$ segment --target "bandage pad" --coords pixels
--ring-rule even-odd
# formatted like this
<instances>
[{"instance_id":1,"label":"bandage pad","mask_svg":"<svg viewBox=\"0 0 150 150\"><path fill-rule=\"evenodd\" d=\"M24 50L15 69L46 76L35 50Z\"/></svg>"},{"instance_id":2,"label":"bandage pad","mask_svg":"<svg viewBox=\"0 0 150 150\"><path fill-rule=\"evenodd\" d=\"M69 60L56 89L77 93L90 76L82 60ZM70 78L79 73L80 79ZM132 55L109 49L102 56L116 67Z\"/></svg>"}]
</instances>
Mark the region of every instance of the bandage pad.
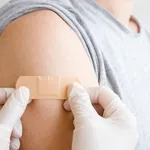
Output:
<instances>
[{"instance_id":1,"label":"bandage pad","mask_svg":"<svg viewBox=\"0 0 150 150\"><path fill-rule=\"evenodd\" d=\"M67 99L67 89L69 85L75 82L80 83L78 79L75 77L61 77L43 76L20 76L18 79L16 84L16 88L19 88L20 86L24 86L28 88L29 88L30 92L30 99L59 99L63 100Z\"/></svg>"}]
</instances>

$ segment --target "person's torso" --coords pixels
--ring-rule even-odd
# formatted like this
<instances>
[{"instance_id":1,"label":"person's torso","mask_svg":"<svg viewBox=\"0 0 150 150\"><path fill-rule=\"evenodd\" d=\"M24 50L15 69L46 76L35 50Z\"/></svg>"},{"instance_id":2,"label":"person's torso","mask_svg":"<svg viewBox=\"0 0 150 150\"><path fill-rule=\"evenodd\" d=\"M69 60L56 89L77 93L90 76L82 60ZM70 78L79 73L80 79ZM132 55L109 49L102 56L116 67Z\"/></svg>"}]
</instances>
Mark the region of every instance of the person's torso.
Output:
<instances>
[{"instance_id":1,"label":"person's torso","mask_svg":"<svg viewBox=\"0 0 150 150\"><path fill-rule=\"evenodd\" d=\"M95 68L96 68L99 81L100 85L105 85L110 87L120 96L122 100L131 110L136 116L138 121L140 136L140 140L138 145L137 150L146 150L150 149L150 132L149 128L150 124L150 66L150 33L145 27L141 25L140 33L135 33L129 30L119 23L114 17L95 2L84 2L83 4L76 2L75 7L77 11L80 15L80 17L84 24L85 25L81 24L83 28L87 34L91 43L92 43L92 47L89 51L94 55L94 62L97 61ZM85 3L88 5L83 5Z\"/></svg>"},{"instance_id":2,"label":"person's torso","mask_svg":"<svg viewBox=\"0 0 150 150\"><path fill-rule=\"evenodd\" d=\"M0 16L3 19L0 23L0 32L10 22L16 18L26 13L36 10L44 8L50 9L54 11L62 17L70 26L76 33L80 39L92 63L98 78L100 86L105 85L110 87L120 96L122 100L132 111L137 117L138 122L139 126L140 136L140 141L137 150L146 150L150 149L150 132L149 128L150 124L150 81L150 33L145 27L141 25L140 33L135 33L129 30L122 25L109 13L105 10L93 0L81 0L80 2L77 0L57 0L59 1L51 0L24 0L20 1L16 0L12 0L7 6L2 8ZM9 8L19 8L10 14Z\"/></svg>"}]
</instances>

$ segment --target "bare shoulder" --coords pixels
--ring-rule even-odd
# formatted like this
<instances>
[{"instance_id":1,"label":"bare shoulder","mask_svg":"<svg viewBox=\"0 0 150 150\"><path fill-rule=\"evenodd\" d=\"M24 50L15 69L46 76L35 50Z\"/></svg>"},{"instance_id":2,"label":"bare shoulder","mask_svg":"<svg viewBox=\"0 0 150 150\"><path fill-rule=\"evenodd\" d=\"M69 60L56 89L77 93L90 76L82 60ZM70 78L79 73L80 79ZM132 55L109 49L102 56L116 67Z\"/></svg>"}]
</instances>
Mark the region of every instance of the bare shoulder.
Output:
<instances>
[{"instance_id":1,"label":"bare shoulder","mask_svg":"<svg viewBox=\"0 0 150 150\"><path fill-rule=\"evenodd\" d=\"M23 16L17 19L8 25L4 30L0 38L0 49L1 53L0 58L0 78L2 79L0 83L0 87L14 86L17 78L21 75L41 75L64 76L77 76L85 86L98 86L97 79L92 66L78 37L70 27L55 13L51 11L47 10L41 10Z\"/></svg>"}]
</instances>

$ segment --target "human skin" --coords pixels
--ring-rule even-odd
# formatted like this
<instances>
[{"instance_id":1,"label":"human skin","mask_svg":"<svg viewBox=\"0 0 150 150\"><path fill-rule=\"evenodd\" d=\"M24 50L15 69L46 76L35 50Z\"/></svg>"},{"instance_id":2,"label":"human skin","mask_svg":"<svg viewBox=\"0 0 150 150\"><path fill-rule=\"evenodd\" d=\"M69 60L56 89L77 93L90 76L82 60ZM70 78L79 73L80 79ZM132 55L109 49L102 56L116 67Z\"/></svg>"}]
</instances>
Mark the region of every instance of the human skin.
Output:
<instances>
[{"instance_id":1,"label":"human skin","mask_svg":"<svg viewBox=\"0 0 150 150\"><path fill-rule=\"evenodd\" d=\"M14 21L7 26L0 37L0 76L1 80L0 83L0 87L14 87L16 81L19 76L39 75L62 76L75 76L79 78L81 82L81 84L87 87L98 86L98 82L91 64L79 39L69 26L57 15L53 12L47 10L43 10L28 14ZM21 150L71 150L72 134L73 129L72 118L72 114L65 111L62 106L63 102L62 100L34 100L28 107L22 119L23 125L23 136L21 140ZM126 27L136 32L139 32L138 26L130 19L132 10L132 0L96 0Z\"/></svg>"},{"instance_id":2,"label":"human skin","mask_svg":"<svg viewBox=\"0 0 150 150\"><path fill-rule=\"evenodd\" d=\"M139 32L140 30L140 29L137 23L133 20L131 18L132 13L133 9L133 0L96 0L98 4L99 4L116 18L120 23L130 30L134 31L135 32Z\"/></svg>"},{"instance_id":3,"label":"human skin","mask_svg":"<svg viewBox=\"0 0 150 150\"><path fill-rule=\"evenodd\" d=\"M87 56L82 44L77 36L69 26L57 15L53 12L48 10L41 10L23 16L14 21L7 26L2 33L0 37L0 49L1 53L0 58L0 87L15 87L16 81L19 76L41 76L45 75L54 76L74 76L78 77L81 82L82 86L89 87L98 86L97 79L92 66ZM73 121L72 114L64 110L62 100L33 100L31 104L29 104L22 118L23 128L23 136L21 139L21 150L71 150L72 137L73 129Z\"/></svg>"}]
</instances>

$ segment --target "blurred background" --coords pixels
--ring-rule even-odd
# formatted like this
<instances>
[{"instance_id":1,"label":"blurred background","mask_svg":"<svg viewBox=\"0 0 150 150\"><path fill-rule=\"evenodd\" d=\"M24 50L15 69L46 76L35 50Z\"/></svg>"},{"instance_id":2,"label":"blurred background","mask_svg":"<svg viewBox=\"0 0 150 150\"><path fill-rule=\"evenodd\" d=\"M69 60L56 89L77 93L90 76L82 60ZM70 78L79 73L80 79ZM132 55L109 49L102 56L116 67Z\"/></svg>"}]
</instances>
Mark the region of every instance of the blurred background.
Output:
<instances>
[{"instance_id":1,"label":"blurred background","mask_svg":"<svg viewBox=\"0 0 150 150\"><path fill-rule=\"evenodd\" d=\"M137 16L136 17L140 19L146 23L148 23L150 26L150 0L134 0L134 5L135 3L134 7L135 5L134 9L133 14ZM9 1L10 0L0 0L0 7L5 4L5 3Z\"/></svg>"}]
</instances>

